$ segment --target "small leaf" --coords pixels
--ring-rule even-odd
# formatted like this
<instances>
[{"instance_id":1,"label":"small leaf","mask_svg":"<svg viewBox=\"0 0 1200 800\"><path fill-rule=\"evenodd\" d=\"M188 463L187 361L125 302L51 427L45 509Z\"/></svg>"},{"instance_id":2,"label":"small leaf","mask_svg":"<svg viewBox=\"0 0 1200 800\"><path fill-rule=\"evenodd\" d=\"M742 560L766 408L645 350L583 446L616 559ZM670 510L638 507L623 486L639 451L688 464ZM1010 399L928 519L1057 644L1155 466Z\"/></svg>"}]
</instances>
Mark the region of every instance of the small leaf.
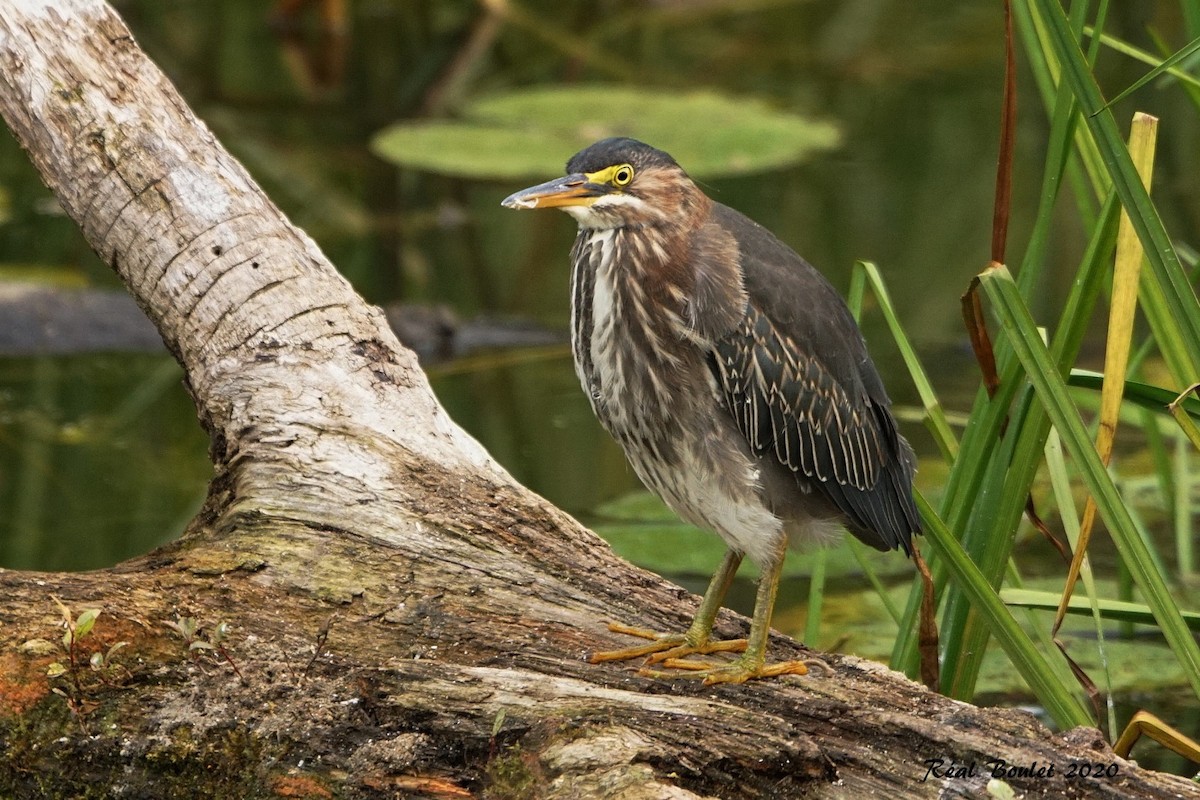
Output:
<instances>
[{"instance_id":1,"label":"small leaf","mask_svg":"<svg viewBox=\"0 0 1200 800\"><path fill-rule=\"evenodd\" d=\"M215 646L207 641L200 639L190 642L189 651L193 651L202 649L207 650L216 650Z\"/></svg>"},{"instance_id":2,"label":"small leaf","mask_svg":"<svg viewBox=\"0 0 1200 800\"><path fill-rule=\"evenodd\" d=\"M121 649L129 645L129 642L125 641L119 641L111 646L108 650L105 657L105 661L111 661L112 656Z\"/></svg>"},{"instance_id":3,"label":"small leaf","mask_svg":"<svg viewBox=\"0 0 1200 800\"><path fill-rule=\"evenodd\" d=\"M101 609L88 609L81 613L75 622L74 626L76 640L81 639L90 633L94 625L96 618L101 614Z\"/></svg>"},{"instance_id":4,"label":"small leaf","mask_svg":"<svg viewBox=\"0 0 1200 800\"><path fill-rule=\"evenodd\" d=\"M98 651L93 653L89 660L89 663L92 668L98 670L103 668L105 662L105 658L104 654Z\"/></svg>"},{"instance_id":5,"label":"small leaf","mask_svg":"<svg viewBox=\"0 0 1200 800\"><path fill-rule=\"evenodd\" d=\"M36 638L25 641L20 647L21 651L32 655L39 656L49 655L58 651L57 645L48 640L39 638Z\"/></svg>"},{"instance_id":6,"label":"small leaf","mask_svg":"<svg viewBox=\"0 0 1200 800\"><path fill-rule=\"evenodd\" d=\"M194 618L190 617L177 617L175 621L171 622L165 622L164 625L172 629L182 638L186 641L191 641L194 637L196 629L196 623Z\"/></svg>"},{"instance_id":7,"label":"small leaf","mask_svg":"<svg viewBox=\"0 0 1200 800\"><path fill-rule=\"evenodd\" d=\"M51 594L50 597L57 606L64 621L68 626L72 623L73 616L69 608L55 595Z\"/></svg>"},{"instance_id":8,"label":"small leaf","mask_svg":"<svg viewBox=\"0 0 1200 800\"><path fill-rule=\"evenodd\" d=\"M987 782L986 789L989 796L998 800L1012 800L1016 797L1015 792L1010 785L1001 779L992 778Z\"/></svg>"},{"instance_id":9,"label":"small leaf","mask_svg":"<svg viewBox=\"0 0 1200 800\"><path fill-rule=\"evenodd\" d=\"M506 717L506 709L502 708L496 713L492 728L492 736L493 738L498 735L502 727Z\"/></svg>"},{"instance_id":10,"label":"small leaf","mask_svg":"<svg viewBox=\"0 0 1200 800\"><path fill-rule=\"evenodd\" d=\"M67 671L66 667L62 664L58 662L54 662L48 665L46 675L50 678L55 678L64 675Z\"/></svg>"}]
</instances>

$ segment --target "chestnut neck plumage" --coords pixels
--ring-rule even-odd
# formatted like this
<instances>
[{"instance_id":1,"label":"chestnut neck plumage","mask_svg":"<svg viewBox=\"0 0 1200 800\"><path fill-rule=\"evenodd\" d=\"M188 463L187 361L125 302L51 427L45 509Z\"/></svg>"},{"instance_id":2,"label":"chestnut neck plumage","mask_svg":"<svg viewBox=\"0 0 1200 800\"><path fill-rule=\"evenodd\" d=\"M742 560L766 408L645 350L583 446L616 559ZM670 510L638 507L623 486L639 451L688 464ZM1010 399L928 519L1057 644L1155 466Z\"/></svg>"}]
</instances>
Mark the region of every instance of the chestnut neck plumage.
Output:
<instances>
[{"instance_id":1,"label":"chestnut neck plumage","mask_svg":"<svg viewBox=\"0 0 1200 800\"><path fill-rule=\"evenodd\" d=\"M618 442L631 437L642 441L658 457L671 460L678 432L674 418L683 389L701 372L681 357L677 341L695 337L686 312L695 283L691 247L698 230L707 220L713 203L685 175L659 176L649 170L639 175L638 186L619 201L601 202L573 214L581 225L572 253L572 344L577 372L597 416Z\"/></svg>"}]
</instances>

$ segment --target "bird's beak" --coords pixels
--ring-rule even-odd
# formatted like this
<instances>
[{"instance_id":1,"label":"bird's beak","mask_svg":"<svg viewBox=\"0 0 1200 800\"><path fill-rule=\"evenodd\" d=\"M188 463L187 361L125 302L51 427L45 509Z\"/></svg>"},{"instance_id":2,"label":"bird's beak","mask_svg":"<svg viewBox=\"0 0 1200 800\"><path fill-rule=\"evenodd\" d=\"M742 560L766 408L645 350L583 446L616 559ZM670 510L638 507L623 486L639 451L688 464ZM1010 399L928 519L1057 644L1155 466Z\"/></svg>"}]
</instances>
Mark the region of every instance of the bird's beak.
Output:
<instances>
[{"instance_id":1,"label":"bird's beak","mask_svg":"<svg viewBox=\"0 0 1200 800\"><path fill-rule=\"evenodd\" d=\"M601 184L590 182L587 175L580 173L572 174L516 192L502 201L502 206L515 209L527 209L572 206L589 206L607 192L607 187Z\"/></svg>"}]
</instances>

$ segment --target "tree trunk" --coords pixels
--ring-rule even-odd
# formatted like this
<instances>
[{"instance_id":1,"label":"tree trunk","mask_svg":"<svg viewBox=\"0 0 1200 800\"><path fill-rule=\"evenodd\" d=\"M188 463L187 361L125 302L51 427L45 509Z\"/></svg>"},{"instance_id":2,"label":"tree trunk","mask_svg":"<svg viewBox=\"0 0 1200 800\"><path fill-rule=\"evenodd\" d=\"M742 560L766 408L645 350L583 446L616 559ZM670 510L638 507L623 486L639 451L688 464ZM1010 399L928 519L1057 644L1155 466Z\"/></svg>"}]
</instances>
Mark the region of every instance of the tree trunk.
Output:
<instances>
[{"instance_id":1,"label":"tree trunk","mask_svg":"<svg viewBox=\"0 0 1200 800\"><path fill-rule=\"evenodd\" d=\"M1033 773L1005 777L1025 797L1200 797L1189 782L1115 758L1094 729L1055 735L1020 711L981 709L934 694L875 663L833 655L811 676L715 687L638 677L629 665L589 665L586 652L628 644L604 628L610 618L675 631L687 626L696 598L616 558L602 540L510 478L437 404L412 354L398 345L379 310L366 305L305 235L287 221L146 58L115 13L99 0L26 0L0 5L0 112L90 244L118 273L181 364L210 443L214 472L206 504L181 540L139 559L86 575L0 571L0 796L580 798L979 796L997 760ZM62 613L56 597L76 616L100 608L94 627L63 639ZM811 657L804 647L777 635L770 644L777 658ZM746 631L746 620L725 611L718 632L732 636ZM1107 770L1104 778L1070 776L1079 763Z\"/></svg>"}]
</instances>

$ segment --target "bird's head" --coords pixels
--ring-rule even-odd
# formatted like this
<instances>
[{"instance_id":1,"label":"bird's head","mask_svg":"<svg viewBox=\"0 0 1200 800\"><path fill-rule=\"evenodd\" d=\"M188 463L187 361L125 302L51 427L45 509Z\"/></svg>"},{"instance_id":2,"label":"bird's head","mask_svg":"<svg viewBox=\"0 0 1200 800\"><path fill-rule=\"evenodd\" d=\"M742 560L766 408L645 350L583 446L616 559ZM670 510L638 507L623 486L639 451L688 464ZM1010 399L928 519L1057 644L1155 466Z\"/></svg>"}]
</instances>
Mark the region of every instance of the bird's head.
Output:
<instances>
[{"instance_id":1,"label":"bird's head","mask_svg":"<svg viewBox=\"0 0 1200 800\"><path fill-rule=\"evenodd\" d=\"M595 229L632 227L637 228L671 222L681 222L695 205L693 199L700 191L670 155L634 139L626 138L608 138L595 143L576 154L567 162L565 176L515 193L502 200L503 207L525 209L558 207L572 215L583 228Z\"/></svg>"}]
</instances>

